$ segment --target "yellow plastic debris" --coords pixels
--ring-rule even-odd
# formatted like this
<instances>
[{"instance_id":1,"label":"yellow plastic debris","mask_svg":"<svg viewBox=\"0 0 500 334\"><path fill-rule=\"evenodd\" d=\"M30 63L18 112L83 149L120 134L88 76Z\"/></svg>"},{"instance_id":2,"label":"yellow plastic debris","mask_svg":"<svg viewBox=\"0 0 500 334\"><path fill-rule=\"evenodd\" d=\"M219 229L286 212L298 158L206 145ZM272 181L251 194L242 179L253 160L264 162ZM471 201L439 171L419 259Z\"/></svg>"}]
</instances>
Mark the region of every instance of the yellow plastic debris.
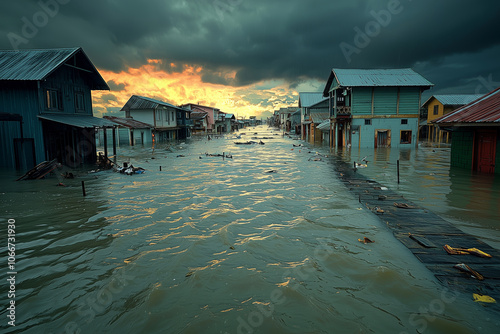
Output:
<instances>
[{"instance_id":1,"label":"yellow plastic debris","mask_svg":"<svg viewBox=\"0 0 500 334\"><path fill-rule=\"evenodd\" d=\"M474 302L495 303L496 303L496 300L493 298L489 296L485 295L475 294L475 293L473 294Z\"/></svg>"}]
</instances>

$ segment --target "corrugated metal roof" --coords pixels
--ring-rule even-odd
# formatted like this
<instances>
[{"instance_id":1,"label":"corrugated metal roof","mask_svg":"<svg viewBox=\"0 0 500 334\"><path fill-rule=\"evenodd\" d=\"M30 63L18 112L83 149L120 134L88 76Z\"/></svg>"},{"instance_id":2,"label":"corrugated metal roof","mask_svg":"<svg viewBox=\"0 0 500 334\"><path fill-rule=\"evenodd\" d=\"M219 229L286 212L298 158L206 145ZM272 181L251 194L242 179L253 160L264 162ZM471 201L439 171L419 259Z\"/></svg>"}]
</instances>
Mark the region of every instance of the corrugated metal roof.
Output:
<instances>
[{"instance_id":1,"label":"corrugated metal roof","mask_svg":"<svg viewBox=\"0 0 500 334\"><path fill-rule=\"evenodd\" d=\"M114 127L115 125L114 123L108 120L101 118L94 117L89 115L83 115L63 114L59 115L49 114L44 114L42 115L38 115L38 118L51 121L68 125L75 127L82 128L110 127Z\"/></svg>"},{"instance_id":2,"label":"corrugated metal roof","mask_svg":"<svg viewBox=\"0 0 500 334\"><path fill-rule=\"evenodd\" d=\"M329 119L330 116L328 112L311 112L310 115L311 119L313 123L320 123L327 119Z\"/></svg>"},{"instance_id":3,"label":"corrugated metal roof","mask_svg":"<svg viewBox=\"0 0 500 334\"><path fill-rule=\"evenodd\" d=\"M299 107L306 108L318 103L326 99L326 98L323 97L323 93L321 92L300 92L299 95Z\"/></svg>"},{"instance_id":4,"label":"corrugated metal roof","mask_svg":"<svg viewBox=\"0 0 500 334\"><path fill-rule=\"evenodd\" d=\"M109 87L92 63L80 47L73 48L45 49L31 49L15 51L16 50L0 50L0 80L31 81L37 81L46 79L53 72L68 61L72 57L76 55L83 55L78 59L82 62L86 62L84 70L90 71L90 75L93 81L92 89L96 89L109 90Z\"/></svg>"},{"instance_id":5,"label":"corrugated metal roof","mask_svg":"<svg viewBox=\"0 0 500 334\"><path fill-rule=\"evenodd\" d=\"M500 88L497 89L468 104L457 109L440 118L436 119L433 123L442 124L449 123L453 124L460 123L500 123Z\"/></svg>"},{"instance_id":6,"label":"corrugated metal roof","mask_svg":"<svg viewBox=\"0 0 500 334\"><path fill-rule=\"evenodd\" d=\"M424 86L428 87L433 86L433 84L410 68L398 69L337 69L333 68L332 72L341 87L350 87L367 86L371 87L376 86Z\"/></svg>"},{"instance_id":7,"label":"corrugated metal roof","mask_svg":"<svg viewBox=\"0 0 500 334\"><path fill-rule=\"evenodd\" d=\"M207 117L208 115L208 113L203 111L192 111L190 115L190 118L193 119L202 119Z\"/></svg>"},{"instance_id":8,"label":"corrugated metal roof","mask_svg":"<svg viewBox=\"0 0 500 334\"><path fill-rule=\"evenodd\" d=\"M183 108L178 107L166 102L146 97L141 96L133 95L127 102L121 110L121 111L125 111L139 109L155 109L160 106L169 107L189 112L191 111Z\"/></svg>"},{"instance_id":9,"label":"corrugated metal roof","mask_svg":"<svg viewBox=\"0 0 500 334\"><path fill-rule=\"evenodd\" d=\"M330 119L327 119L325 120L319 124L316 128L320 130L325 132L329 131L330 127Z\"/></svg>"},{"instance_id":10,"label":"corrugated metal roof","mask_svg":"<svg viewBox=\"0 0 500 334\"><path fill-rule=\"evenodd\" d=\"M130 128L135 129L142 129L153 128L153 126L149 124L142 122L136 120L132 118L125 118L113 116L104 116L103 118L113 122L114 123Z\"/></svg>"},{"instance_id":11,"label":"corrugated metal roof","mask_svg":"<svg viewBox=\"0 0 500 334\"><path fill-rule=\"evenodd\" d=\"M438 100L441 104L446 105L448 105L459 106L468 104L478 99L484 95L478 94L449 94L447 95L434 95L434 98Z\"/></svg>"}]
</instances>

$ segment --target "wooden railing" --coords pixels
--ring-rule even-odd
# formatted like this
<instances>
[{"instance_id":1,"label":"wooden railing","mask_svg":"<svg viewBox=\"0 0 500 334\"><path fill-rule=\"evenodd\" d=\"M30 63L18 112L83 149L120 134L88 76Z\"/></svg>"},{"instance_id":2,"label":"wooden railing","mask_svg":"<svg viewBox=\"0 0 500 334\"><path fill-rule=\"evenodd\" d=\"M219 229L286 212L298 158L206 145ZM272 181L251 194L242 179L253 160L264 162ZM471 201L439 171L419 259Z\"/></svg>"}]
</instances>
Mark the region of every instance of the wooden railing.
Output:
<instances>
[{"instance_id":1,"label":"wooden railing","mask_svg":"<svg viewBox=\"0 0 500 334\"><path fill-rule=\"evenodd\" d=\"M351 107L349 106L340 106L338 107L337 108L337 116L346 116L351 114Z\"/></svg>"}]
</instances>

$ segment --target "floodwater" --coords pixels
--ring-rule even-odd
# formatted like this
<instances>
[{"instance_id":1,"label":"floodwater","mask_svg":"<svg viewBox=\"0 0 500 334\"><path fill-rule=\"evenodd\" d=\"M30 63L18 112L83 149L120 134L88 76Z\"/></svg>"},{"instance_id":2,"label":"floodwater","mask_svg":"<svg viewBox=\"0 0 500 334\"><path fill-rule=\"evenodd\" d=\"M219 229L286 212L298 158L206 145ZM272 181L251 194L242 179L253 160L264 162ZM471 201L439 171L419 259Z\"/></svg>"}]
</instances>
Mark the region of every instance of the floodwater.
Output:
<instances>
[{"instance_id":1,"label":"floodwater","mask_svg":"<svg viewBox=\"0 0 500 334\"><path fill-rule=\"evenodd\" d=\"M335 167L338 160L357 161L367 155L368 167L358 171L399 192L409 199L435 212L495 247L500 247L499 180L449 168L449 147L422 147L408 151L392 150L356 150L331 153L326 148L283 137L263 126L245 130L241 140L231 139L231 135L219 139L193 138L184 143L176 142L156 146L154 150L137 146L119 148L118 162L128 161L147 170L145 174L131 176L105 171L89 174L79 171L77 179L63 180L53 177L44 180L15 182L16 174L4 172L0 181L1 239L7 242L7 219L16 220L16 257L15 328L7 324L8 286L2 279L1 332L38 333L487 333L495 332L500 324L499 314L472 301L472 296L445 289L374 214L363 208L339 180ZM265 145L234 145L235 141L251 140L254 133L275 139L264 139ZM316 152L330 156L319 161L312 160ZM365 236L375 240L371 245L357 242ZM400 159L400 184L397 183L396 162ZM205 155L206 154L232 154L232 159ZM87 197L82 197L81 180L86 185ZM8 268L5 256L1 268ZM67 187L55 186L61 180ZM292 147L300 143L305 147Z\"/></svg>"}]
</instances>

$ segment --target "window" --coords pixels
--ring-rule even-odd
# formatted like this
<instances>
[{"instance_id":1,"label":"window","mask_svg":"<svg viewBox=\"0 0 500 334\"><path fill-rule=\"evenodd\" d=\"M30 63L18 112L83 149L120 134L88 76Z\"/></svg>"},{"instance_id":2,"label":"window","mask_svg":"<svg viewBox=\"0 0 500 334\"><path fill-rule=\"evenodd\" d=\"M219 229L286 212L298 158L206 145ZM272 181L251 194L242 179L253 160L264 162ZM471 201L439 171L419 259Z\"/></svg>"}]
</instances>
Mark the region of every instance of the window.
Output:
<instances>
[{"instance_id":1,"label":"window","mask_svg":"<svg viewBox=\"0 0 500 334\"><path fill-rule=\"evenodd\" d=\"M400 142L402 144L411 144L412 131L410 130L403 130L401 131Z\"/></svg>"},{"instance_id":2,"label":"window","mask_svg":"<svg viewBox=\"0 0 500 334\"><path fill-rule=\"evenodd\" d=\"M408 119L401 119L401 124L403 125L408 124Z\"/></svg>"},{"instance_id":3,"label":"window","mask_svg":"<svg viewBox=\"0 0 500 334\"><path fill-rule=\"evenodd\" d=\"M50 110L62 110L62 99L61 95L59 91L54 89L47 89L46 93L46 97L47 109Z\"/></svg>"},{"instance_id":4,"label":"window","mask_svg":"<svg viewBox=\"0 0 500 334\"><path fill-rule=\"evenodd\" d=\"M85 104L84 93L82 92L76 92L75 95L75 109L78 111L85 111Z\"/></svg>"},{"instance_id":5,"label":"window","mask_svg":"<svg viewBox=\"0 0 500 334\"><path fill-rule=\"evenodd\" d=\"M372 124L371 119L365 119L364 122L365 120L365 125L371 125Z\"/></svg>"},{"instance_id":6,"label":"window","mask_svg":"<svg viewBox=\"0 0 500 334\"><path fill-rule=\"evenodd\" d=\"M433 111L433 115L438 115L439 113L439 105L435 105Z\"/></svg>"},{"instance_id":7,"label":"window","mask_svg":"<svg viewBox=\"0 0 500 334\"><path fill-rule=\"evenodd\" d=\"M157 121L161 121L161 115L162 111L160 110L156 110L156 119Z\"/></svg>"}]
</instances>

